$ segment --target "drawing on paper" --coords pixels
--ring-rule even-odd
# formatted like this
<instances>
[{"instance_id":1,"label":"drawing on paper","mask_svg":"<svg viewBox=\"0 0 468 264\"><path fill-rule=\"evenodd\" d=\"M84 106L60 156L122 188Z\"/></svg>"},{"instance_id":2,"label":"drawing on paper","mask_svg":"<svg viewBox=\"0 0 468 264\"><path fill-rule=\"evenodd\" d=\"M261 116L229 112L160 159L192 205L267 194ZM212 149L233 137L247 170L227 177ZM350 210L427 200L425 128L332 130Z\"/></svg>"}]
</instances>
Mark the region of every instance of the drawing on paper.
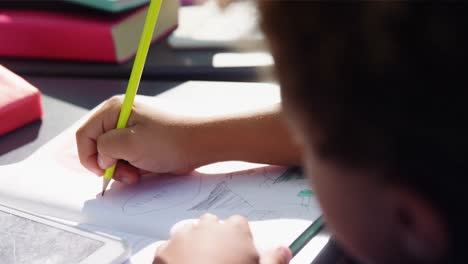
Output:
<instances>
[{"instance_id":1,"label":"drawing on paper","mask_svg":"<svg viewBox=\"0 0 468 264\"><path fill-rule=\"evenodd\" d=\"M300 169L294 168L286 170L280 167L266 167L253 170L225 174L217 176L204 176L200 174L193 176L168 177L155 180L149 183L145 183L144 187L139 187L139 192L124 200L122 210L124 214L133 216L174 209L187 212L187 218L196 215L200 212L210 212L223 215L242 214L252 220L259 220L281 218L285 213L307 216L315 206L312 191L308 187ZM247 178L245 173L250 174Z\"/></svg>"},{"instance_id":2,"label":"drawing on paper","mask_svg":"<svg viewBox=\"0 0 468 264\"><path fill-rule=\"evenodd\" d=\"M184 205L193 200L199 194L201 185L201 177L199 176L188 177L184 176L172 176L159 179L157 179L150 183L146 183L145 191L140 191L129 198L122 206L122 211L127 215L139 215L172 208Z\"/></svg>"},{"instance_id":3,"label":"drawing on paper","mask_svg":"<svg viewBox=\"0 0 468 264\"><path fill-rule=\"evenodd\" d=\"M278 176L277 171L270 172L267 166L263 170L264 181L260 183L259 188L273 188L273 185L277 184L286 183L293 183L298 186L306 185L305 178L301 168L297 167L293 167L285 170Z\"/></svg>"},{"instance_id":4,"label":"drawing on paper","mask_svg":"<svg viewBox=\"0 0 468 264\"><path fill-rule=\"evenodd\" d=\"M308 189L303 189L305 190L301 190L297 195L301 200L301 206L308 208L311 206L311 205L313 194L312 190Z\"/></svg>"},{"instance_id":5,"label":"drawing on paper","mask_svg":"<svg viewBox=\"0 0 468 264\"><path fill-rule=\"evenodd\" d=\"M230 189L226 182L227 181L223 181L218 183L214 189L209 193L208 197L189 209L195 211L202 211L215 209L230 210L240 210L249 209L253 206L241 196Z\"/></svg>"},{"instance_id":6,"label":"drawing on paper","mask_svg":"<svg viewBox=\"0 0 468 264\"><path fill-rule=\"evenodd\" d=\"M286 170L285 172L275 179L273 183L275 184L285 182L300 180L302 180L304 179L304 175L300 167L294 167Z\"/></svg>"}]
</instances>

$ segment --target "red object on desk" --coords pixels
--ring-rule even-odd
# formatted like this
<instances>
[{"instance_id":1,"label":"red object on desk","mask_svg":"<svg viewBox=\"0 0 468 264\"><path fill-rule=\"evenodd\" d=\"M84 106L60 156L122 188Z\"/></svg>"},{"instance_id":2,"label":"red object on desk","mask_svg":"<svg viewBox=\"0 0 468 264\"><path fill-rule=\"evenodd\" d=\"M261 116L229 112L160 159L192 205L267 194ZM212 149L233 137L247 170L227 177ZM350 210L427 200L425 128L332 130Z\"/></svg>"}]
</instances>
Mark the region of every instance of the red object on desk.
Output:
<instances>
[{"instance_id":1,"label":"red object on desk","mask_svg":"<svg viewBox=\"0 0 468 264\"><path fill-rule=\"evenodd\" d=\"M5 134L28 123L42 118L42 114L41 95L39 90L17 75L0 65L0 135Z\"/></svg>"},{"instance_id":2,"label":"red object on desk","mask_svg":"<svg viewBox=\"0 0 468 264\"><path fill-rule=\"evenodd\" d=\"M0 56L45 59L64 59L68 60L119 63L127 61L135 55L146 15L148 5L119 14L113 14L90 12L86 13L64 12L49 10L42 10L0 9ZM158 20L156 31L153 37L153 41L163 38L176 28L179 2L172 1L165 1L161 8L161 15Z\"/></svg>"}]
</instances>

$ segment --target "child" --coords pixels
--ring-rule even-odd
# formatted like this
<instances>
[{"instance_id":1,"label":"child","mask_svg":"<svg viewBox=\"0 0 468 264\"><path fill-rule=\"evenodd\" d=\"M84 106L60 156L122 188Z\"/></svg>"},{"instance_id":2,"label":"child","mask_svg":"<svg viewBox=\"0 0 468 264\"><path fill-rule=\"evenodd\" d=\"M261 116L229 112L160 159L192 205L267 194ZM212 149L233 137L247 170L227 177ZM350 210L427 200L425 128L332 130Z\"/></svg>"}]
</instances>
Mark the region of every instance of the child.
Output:
<instances>
[{"instance_id":1,"label":"child","mask_svg":"<svg viewBox=\"0 0 468 264\"><path fill-rule=\"evenodd\" d=\"M259 1L263 27L271 47L282 92L283 104L258 113L201 120L189 120L167 114L136 104L127 129L114 130L120 106L120 99L112 99L77 132L80 159L85 166L99 175L118 158L129 162L120 164L115 177L127 183L137 182L141 169L156 172L184 172L210 162L230 159L296 165L301 159L322 207L327 226L340 244L351 254L364 263L464 263L461 254L467 241L464 186L461 181L468 171L465 151L468 147L466 96L467 76L465 72L468 46L466 31L468 19L465 5L455 3L443 4L405 2L391 3L378 2L337 4L302 1L264 1ZM204 215L198 224L185 226L177 230L168 242L158 249L155 263L287 263L291 254L285 247L260 256L254 248L246 220L236 215L221 223L214 215ZM283 114L292 135L280 121Z\"/></svg>"}]
</instances>

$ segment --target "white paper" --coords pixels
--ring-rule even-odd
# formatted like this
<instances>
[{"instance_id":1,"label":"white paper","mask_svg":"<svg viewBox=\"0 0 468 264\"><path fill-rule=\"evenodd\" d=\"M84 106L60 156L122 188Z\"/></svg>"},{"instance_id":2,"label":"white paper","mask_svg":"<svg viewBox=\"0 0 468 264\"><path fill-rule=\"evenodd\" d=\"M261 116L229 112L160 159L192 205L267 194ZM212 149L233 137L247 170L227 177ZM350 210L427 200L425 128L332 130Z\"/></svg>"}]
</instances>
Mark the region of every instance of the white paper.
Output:
<instances>
[{"instance_id":1,"label":"white paper","mask_svg":"<svg viewBox=\"0 0 468 264\"><path fill-rule=\"evenodd\" d=\"M202 168L190 175L182 176L167 175L146 180L137 185L129 187L114 181L104 197L100 196L103 179L95 176L82 167L78 159L74 132L87 117L84 118L40 149L25 161L12 165L0 167L0 200L5 204L38 214L76 222L83 226L94 227L115 234L131 242L131 247L137 251L132 258L149 259L154 253L152 246L155 241L169 238L169 231L174 224L184 219L195 219L207 211L224 218L234 214L241 214L253 221L261 221L252 225L254 235L257 245L266 247L271 242L278 242L286 246L314 220L320 215L320 209L305 179L299 179L295 173L285 173L287 168L240 162L229 162L214 164ZM278 86L270 84L228 83L216 82L188 82L155 98L144 97L139 99L157 105L162 109L181 114L196 116L208 116L214 114L239 112L280 102Z\"/></svg>"},{"instance_id":2,"label":"white paper","mask_svg":"<svg viewBox=\"0 0 468 264\"><path fill-rule=\"evenodd\" d=\"M319 216L320 211L315 199L311 197L302 197L302 193L310 191L305 179L291 179L283 167L264 166L244 171L219 174L203 174L198 172L185 176L168 175L155 177L129 187L114 181L104 197L100 196L102 179L92 175L77 164L76 168L67 162L67 167L61 167L62 161L46 160L30 160L2 173L0 180L0 196L4 200L27 207L26 209L40 214L78 222L99 225L134 234L164 238L168 236L168 230L177 222L186 219L197 218L204 213L209 212L225 218L233 214L240 214L252 220L262 220L288 218L310 220Z\"/></svg>"},{"instance_id":3,"label":"white paper","mask_svg":"<svg viewBox=\"0 0 468 264\"><path fill-rule=\"evenodd\" d=\"M285 168L273 166L263 166L256 168L257 164L239 163L235 162L216 164L202 168L205 173L179 177L167 176L137 186L127 187L115 182L104 197L100 197L101 179L84 170L79 164L66 163L68 168L60 168L62 161L54 162L51 158L44 161L30 159L29 163L1 168L0 189L0 199L8 204L19 206L23 209L45 215L80 222L80 227L113 235L125 240L130 244L133 253L129 263L139 263L143 259L148 260L154 256L155 249L154 242L169 238L169 231L174 224L181 220L195 218L206 212L210 212L224 218L234 214L240 214L249 218L257 247L262 251L278 245L287 246L321 213L314 198L297 196L301 191L308 190L305 180L289 179L283 174ZM327 241L315 239L313 243L303 250L295 259L312 259ZM234 168L245 168L241 172L210 174L214 171L229 171Z\"/></svg>"}]
</instances>

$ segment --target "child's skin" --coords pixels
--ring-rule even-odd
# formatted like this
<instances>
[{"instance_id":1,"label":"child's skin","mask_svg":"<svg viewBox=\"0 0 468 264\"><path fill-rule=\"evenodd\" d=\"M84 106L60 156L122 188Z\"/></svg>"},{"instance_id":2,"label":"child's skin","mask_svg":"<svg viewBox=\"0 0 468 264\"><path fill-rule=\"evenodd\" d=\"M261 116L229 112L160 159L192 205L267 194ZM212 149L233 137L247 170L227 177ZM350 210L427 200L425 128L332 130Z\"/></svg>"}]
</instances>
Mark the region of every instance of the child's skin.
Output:
<instances>
[{"instance_id":1,"label":"child's skin","mask_svg":"<svg viewBox=\"0 0 468 264\"><path fill-rule=\"evenodd\" d=\"M141 174L149 171L157 173L186 173L199 166L223 160L240 160L265 163L291 165L299 164L302 152L307 175L314 184L314 188L325 215L328 227L336 237L350 252L364 260L377 260L381 263L404 263L405 258L412 259L412 255L426 255L429 260L442 254L446 237L438 214L420 197L403 188L386 185L372 177L372 171L357 171L329 161L322 160L314 153L313 140L320 137L314 133L306 133L314 129L306 126L304 115L289 99L288 94L283 91L284 112L292 132L288 133L280 106L276 105L257 111L240 115L212 117L208 119L190 118L174 115L136 101L127 128L118 130L114 129L122 101L120 97L114 97L104 104L78 131L76 135L80 160L85 167L99 175L118 159L128 162L119 162L114 179L130 184L137 183ZM280 248L261 256L255 251L249 229L245 219L236 215L222 223L214 215L204 215L198 225L188 225L175 232L166 245L159 247L156 259L157 263L287 263L291 256L288 248ZM418 229L414 230L395 220L394 214L403 205L410 206L417 216Z\"/></svg>"},{"instance_id":2,"label":"child's skin","mask_svg":"<svg viewBox=\"0 0 468 264\"><path fill-rule=\"evenodd\" d=\"M124 160L128 162L119 162L114 176L116 180L129 184L138 182L140 175L148 171L155 173L172 173L179 174L189 172L198 167L219 161L238 160L269 164L300 165L300 154L297 146L292 143L290 134L282 121L280 105L273 105L269 107L241 114L217 116L206 118L193 118L176 115L162 111L155 106L149 106L136 101L126 129L115 129L123 97L113 97L86 122L78 131L76 135L80 160L84 166L98 175L102 175L105 169L111 166L117 160Z\"/></svg>"},{"instance_id":3,"label":"child's skin","mask_svg":"<svg viewBox=\"0 0 468 264\"><path fill-rule=\"evenodd\" d=\"M80 159L83 165L98 175L118 159L128 161L119 163L115 177L122 182L136 183L144 171L183 173L205 164L226 160L242 160L254 162L289 165L302 164L308 177L313 184L329 230L346 250L361 261L368 263L443 263L452 243L446 216L427 196L403 183L383 179L400 179L393 172L364 166L358 167L321 155L320 145L328 135L321 130L327 125L316 121L314 113L308 111L310 97L302 98L297 94L307 94L307 85L317 77L326 84L330 76L332 87L336 80L332 77L342 72L334 71L339 65L347 65L346 72L350 72L361 65L350 59L355 52L341 54L345 49L340 45L360 34L341 35L342 28L356 30L365 36L369 32L381 34L386 24L370 23L365 28L347 27L352 21L339 21L342 15L353 14L352 18L357 20L364 9L334 9L326 5L308 9L301 4L290 10L291 14L316 11L315 16L328 30L310 32L310 17L298 17L298 28L302 27L301 34L291 35L294 40L286 39L291 28L282 29L284 22L279 19L287 6L277 1L259 1L265 20L266 31L282 88L282 105L237 116L220 116L207 119L193 119L172 115L142 104L136 103L127 129L114 130L121 102L115 98L106 103L76 134ZM285 247L260 255L254 248L246 220L237 216L222 222L213 215L204 215L198 224L185 226L175 232L169 241L158 249L155 261L161 263L285 263L290 260L290 253ZM414 30L411 34L392 39L393 35L387 35L389 43L407 48L415 53L425 45L412 45L411 41L419 41L426 36L415 34L423 31ZM314 48L306 51L316 56L318 64L303 59L303 52L308 46L295 52L294 48L304 41L302 34L308 35L308 43L319 43L318 47L329 54L314 54ZM415 10L411 9L398 13L399 9L390 9L373 5L376 12L367 13L366 19L383 22L377 11L396 16L394 22ZM439 65L437 59L445 62L442 55L432 61L426 55L411 63L430 62L442 74L444 68ZM365 42L371 37L354 40L376 48L387 49L393 45L374 45L375 41ZM386 64L380 60L388 57L376 57L373 66L393 67L391 63ZM431 91L435 91L430 81L437 80L436 76L424 76ZM412 59L405 53L397 53L390 59ZM338 90L342 96L356 88L351 86ZM327 24L327 16L321 17L320 11L328 12L333 19ZM368 50L357 44L354 48L365 54ZM365 127L354 128L359 133L367 132ZM319 95L324 91L319 88L313 91ZM332 55L343 55L337 61ZM359 62L367 62L365 57L360 57ZM438 49L428 50L437 55ZM440 38L440 43L445 44L445 38ZM418 36L409 41L408 36ZM428 28L437 32L438 27ZM324 43L319 42L324 35ZM444 52L452 50L449 46ZM354 110L355 105L348 108Z\"/></svg>"},{"instance_id":4,"label":"child's skin","mask_svg":"<svg viewBox=\"0 0 468 264\"><path fill-rule=\"evenodd\" d=\"M113 178L128 184L138 183L140 175L148 172L161 173L186 173L200 166L219 161L232 160L242 160L252 162L291 165L301 164L299 148L292 142L291 137L282 119L280 105L275 105L252 112L227 116L218 116L207 118L189 118L164 112L154 106L149 106L136 101L127 128L116 130L115 127L123 97L114 97L105 103L76 133L80 161L87 168L99 176L117 160L125 160L126 162L119 161ZM175 231L169 243L158 250L157 263L285 263L291 258L288 248L280 248L259 256L254 247L249 229L245 218L236 215L221 223L217 217L212 215L203 215L197 225L189 225Z\"/></svg>"}]
</instances>

